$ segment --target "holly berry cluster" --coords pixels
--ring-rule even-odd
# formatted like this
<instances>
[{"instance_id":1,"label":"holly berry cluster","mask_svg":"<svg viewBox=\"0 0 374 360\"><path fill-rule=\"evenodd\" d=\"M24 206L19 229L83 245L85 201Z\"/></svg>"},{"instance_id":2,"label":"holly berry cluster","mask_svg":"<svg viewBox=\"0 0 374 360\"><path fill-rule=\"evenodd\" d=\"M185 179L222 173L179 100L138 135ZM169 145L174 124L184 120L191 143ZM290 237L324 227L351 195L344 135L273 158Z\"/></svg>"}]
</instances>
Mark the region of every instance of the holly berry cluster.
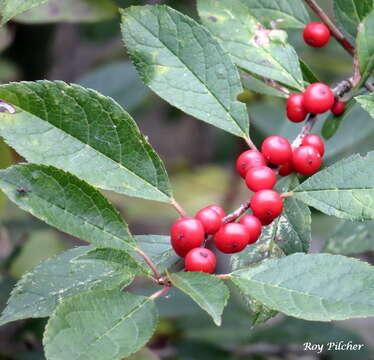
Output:
<instances>
[{"instance_id":1,"label":"holly berry cluster","mask_svg":"<svg viewBox=\"0 0 374 360\"><path fill-rule=\"evenodd\" d=\"M247 186L253 193L250 200L250 205L253 215L248 214L241 217L238 222L232 222L226 218L225 211L218 205L210 205L198 211L194 218L186 217L179 219L172 225L170 233L172 247L177 254L185 259L185 270L190 271L200 271L213 274L216 266L216 256L212 251L204 247L208 237L212 236L215 247L220 251L227 254L240 252L248 245L255 243L261 235L262 227L268 225L283 212L283 201L281 195L273 190L277 180L277 173L282 176L286 176L295 171L300 174L309 176L318 171L321 165L324 152L324 143L318 135L310 134L303 138L301 145L293 150L288 140L280 136L271 136L265 139L261 147L261 152L256 150L248 150L242 153L236 160L236 169L245 182ZM293 122L301 122L310 114L321 114L329 110L338 115L344 112L345 104L336 100L333 91L325 84L317 82L309 85L303 94L292 94L287 101L287 118ZM330 38L330 31L324 24L316 23L310 23L304 30L304 40L313 47L322 47L327 44Z\"/></svg>"}]
</instances>

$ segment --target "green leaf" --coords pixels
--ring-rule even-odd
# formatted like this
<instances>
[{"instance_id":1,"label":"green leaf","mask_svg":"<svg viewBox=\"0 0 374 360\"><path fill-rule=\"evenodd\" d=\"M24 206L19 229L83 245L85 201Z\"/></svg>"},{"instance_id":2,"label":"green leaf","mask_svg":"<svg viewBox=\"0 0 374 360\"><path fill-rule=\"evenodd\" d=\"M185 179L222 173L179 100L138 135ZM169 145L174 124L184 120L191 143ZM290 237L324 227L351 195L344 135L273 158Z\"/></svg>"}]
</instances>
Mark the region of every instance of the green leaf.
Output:
<instances>
[{"instance_id":1,"label":"green leaf","mask_svg":"<svg viewBox=\"0 0 374 360\"><path fill-rule=\"evenodd\" d=\"M147 254L156 266L159 271L162 272L178 261L180 259L175 253L171 246L170 240L170 236L154 235L135 235L134 238L136 242L137 247Z\"/></svg>"},{"instance_id":2,"label":"green leaf","mask_svg":"<svg viewBox=\"0 0 374 360\"><path fill-rule=\"evenodd\" d=\"M287 98L289 96L288 95L268 85L261 80L250 74L246 73L243 72L242 79L242 83L244 88L255 92L260 94L279 97L283 98Z\"/></svg>"},{"instance_id":3,"label":"green leaf","mask_svg":"<svg viewBox=\"0 0 374 360\"><path fill-rule=\"evenodd\" d=\"M370 13L373 8L373 0L334 0L334 9L335 15L339 25L342 29L348 36L350 41L354 42L355 38L356 38L358 25L362 22L366 15Z\"/></svg>"},{"instance_id":4,"label":"green leaf","mask_svg":"<svg viewBox=\"0 0 374 360\"><path fill-rule=\"evenodd\" d=\"M346 159L342 160L327 168L320 171L311 177L294 189L294 194L295 198L302 201L308 205L313 207L328 215L332 215L340 218L358 221L374 219L374 184L373 180L374 168L374 152L370 152L366 156L354 155Z\"/></svg>"},{"instance_id":5,"label":"green leaf","mask_svg":"<svg viewBox=\"0 0 374 360\"><path fill-rule=\"evenodd\" d=\"M277 28L290 29L302 29L311 21L308 13L303 3L298 0L241 0L249 8L251 16L255 17L259 22L268 28L270 28L273 21ZM234 3L230 0L225 3Z\"/></svg>"},{"instance_id":6,"label":"green leaf","mask_svg":"<svg viewBox=\"0 0 374 360\"><path fill-rule=\"evenodd\" d=\"M0 325L13 321L21 319L30 318L47 317L53 312L57 305L67 298L77 294L95 289L110 289L124 287L132 281L133 275L124 268L117 270L98 262L94 263L83 263L77 264L71 260L93 249L93 246L82 246L65 252L43 262L34 268L31 272L24 275L13 290L8 302L7 306L0 319Z\"/></svg>"},{"instance_id":7,"label":"green leaf","mask_svg":"<svg viewBox=\"0 0 374 360\"><path fill-rule=\"evenodd\" d=\"M117 15L117 7L115 3L110 0L100 1L102 0L66 0L62 1L58 0L49 0L48 3L36 8L27 11L15 17L14 21L31 24L37 23L74 22L84 23L97 22L113 18Z\"/></svg>"},{"instance_id":8,"label":"green leaf","mask_svg":"<svg viewBox=\"0 0 374 360\"><path fill-rule=\"evenodd\" d=\"M357 88L365 84L366 80L372 75L374 68L374 11L371 11L369 15L365 17L362 23L359 25L357 39L357 44L356 49L359 62L361 77L360 83L358 84Z\"/></svg>"},{"instance_id":9,"label":"green leaf","mask_svg":"<svg viewBox=\"0 0 374 360\"><path fill-rule=\"evenodd\" d=\"M332 112L324 122L322 129L322 134L324 138L328 140L329 139L333 137L339 128L341 124L344 119L350 116L351 112L352 111L355 104L355 102L353 98L346 103L346 108L344 112L340 115L334 115Z\"/></svg>"},{"instance_id":10,"label":"green leaf","mask_svg":"<svg viewBox=\"0 0 374 360\"><path fill-rule=\"evenodd\" d=\"M362 108L368 112L373 119L374 119L374 94L369 94L371 95L364 95L358 96L354 98L361 106Z\"/></svg>"},{"instance_id":11,"label":"green leaf","mask_svg":"<svg viewBox=\"0 0 374 360\"><path fill-rule=\"evenodd\" d=\"M303 60L299 59L301 71L302 71L304 81L305 81L311 84L311 83L320 82L320 81L317 77L313 72L307 63L306 64Z\"/></svg>"},{"instance_id":12,"label":"green leaf","mask_svg":"<svg viewBox=\"0 0 374 360\"><path fill-rule=\"evenodd\" d=\"M343 221L337 228L335 234L328 238L324 246L323 252L346 255L357 254L374 250L374 222L372 221L360 223L347 221Z\"/></svg>"},{"instance_id":13,"label":"green leaf","mask_svg":"<svg viewBox=\"0 0 374 360\"><path fill-rule=\"evenodd\" d=\"M170 279L173 285L188 295L204 310L212 317L214 322L217 326L221 326L221 317L229 296L229 290L222 280L219 279L212 275L199 272L181 272L177 273L170 274Z\"/></svg>"},{"instance_id":14,"label":"green leaf","mask_svg":"<svg viewBox=\"0 0 374 360\"><path fill-rule=\"evenodd\" d=\"M337 255L323 254L294 254L287 257L269 260L258 266L232 273L232 280L245 293L253 297L267 306L291 316L314 321L325 321L374 316L374 268L368 264L358 260Z\"/></svg>"},{"instance_id":15,"label":"green leaf","mask_svg":"<svg viewBox=\"0 0 374 360\"><path fill-rule=\"evenodd\" d=\"M16 113L4 112L0 113L0 133L13 148L29 161L55 166L64 169L94 185L103 189L115 191L126 195L167 202L171 202L171 193L169 181L163 163L147 141L142 135L133 119L113 100L94 91L75 85L68 85L62 82L39 81L15 83L0 86L0 98L16 106Z\"/></svg>"},{"instance_id":16,"label":"green leaf","mask_svg":"<svg viewBox=\"0 0 374 360\"><path fill-rule=\"evenodd\" d=\"M302 74L300 68L298 57L294 49L282 38L288 35L281 30L275 30L269 31L261 28L261 25L251 9L250 2L242 0L218 1L214 0L198 0L198 11L204 25L217 37L222 41L222 45L228 50L236 64L247 71L261 76L279 81L284 84L293 88L300 90L304 89ZM280 36L280 40L275 38Z\"/></svg>"},{"instance_id":17,"label":"green leaf","mask_svg":"<svg viewBox=\"0 0 374 360\"><path fill-rule=\"evenodd\" d=\"M94 89L103 94L111 97L130 112L139 106L150 93L150 92L141 81L133 65L129 61L117 62L101 66L85 75L76 81L84 87Z\"/></svg>"},{"instance_id":18,"label":"green leaf","mask_svg":"<svg viewBox=\"0 0 374 360\"><path fill-rule=\"evenodd\" d=\"M8 21L13 17L37 6L39 6L47 2L49 0L0 0L0 13L2 17L1 21L1 25L5 24Z\"/></svg>"},{"instance_id":19,"label":"green leaf","mask_svg":"<svg viewBox=\"0 0 374 360\"><path fill-rule=\"evenodd\" d=\"M60 230L100 247L104 246L122 249L133 249L135 244L129 232L127 224L123 220L121 216L101 193L83 181L70 174L58 169L44 165L28 164L14 166L5 170L0 170L0 188L8 197L22 209Z\"/></svg>"},{"instance_id":20,"label":"green leaf","mask_svg":"<svg viewBox=\"0 0 374 360\"><path fill-rule=\"evenodd\" d=\"M129 53L143 80L151 89L166 101L187 113L237 136L247 138L249 125L246 107L237 100L237 96L243 91L237 70L228 55L206 29L188 17L166 6L134 6L122 11L122 32L124 41Z\"/></svg>"},{"instance_id":21,"label":"green leaf","mask_svg":"<svg viewBox=\"0 0 374 360\"><path fill-rule=\"evenodd\" d=\"M51 317L47 325L43 341L47 360L76 360L80 359L103 360L112 360L121 359L137 351L145 345L153 334L157 324L157 310L152 300L148 297L112 290L114 291L94 291L79 295L66 300L58 307Z\"/></svg>"}]
</instances>

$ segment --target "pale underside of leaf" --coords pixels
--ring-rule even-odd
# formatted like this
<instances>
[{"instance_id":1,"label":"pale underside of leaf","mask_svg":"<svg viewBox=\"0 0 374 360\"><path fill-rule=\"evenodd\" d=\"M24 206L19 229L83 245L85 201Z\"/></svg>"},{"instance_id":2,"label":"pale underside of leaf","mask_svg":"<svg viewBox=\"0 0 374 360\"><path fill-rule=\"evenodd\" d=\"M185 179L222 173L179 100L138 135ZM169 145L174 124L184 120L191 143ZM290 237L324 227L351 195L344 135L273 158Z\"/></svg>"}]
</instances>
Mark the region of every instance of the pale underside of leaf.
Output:
<instances>
[{"instance_id":1,"label":"pale underside of leaf","mask_svg":"<svg viewBox=\"0 0 374 360\"><path fill-rule=\"evenodd\" d=\"M241 290L272 309L277 310L291 316L314 321L342 320L352 318L374 316L374 268L368 264L355 259L347 258L338 255L320 254L295 254L284 258L268 260L253 268L240 270L232 273L232 280Z\"/></svg>"}]
</instances>

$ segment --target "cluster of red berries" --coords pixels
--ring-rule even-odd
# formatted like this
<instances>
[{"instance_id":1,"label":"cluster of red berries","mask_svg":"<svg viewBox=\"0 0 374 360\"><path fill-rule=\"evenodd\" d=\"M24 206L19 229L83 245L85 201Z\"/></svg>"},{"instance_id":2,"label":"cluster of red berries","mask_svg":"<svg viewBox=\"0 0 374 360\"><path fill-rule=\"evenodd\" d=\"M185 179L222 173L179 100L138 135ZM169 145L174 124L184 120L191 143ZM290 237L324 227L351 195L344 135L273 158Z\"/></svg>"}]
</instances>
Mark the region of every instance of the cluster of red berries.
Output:
<instances>
[{"instance_id":1,"label":"cluster of red berries","mask_svg":"<svg viewBox=\"0 0 374 360\"><path fill-rule=\"evenodd\" d=\"M265 139L261 148L261 152L256 150L247 150L238 157L236 163L236 168L240 176L244 178L248 188L254 193L250 200L250 205L253 215L245 215L237 222L231 222L225 223L225 212L219 205L211 205L198 211L194 218L185 217L178 220L172 225L170 234L172 247L178 255L185 258L185 267L187 271L200 271L208 273L214 272L216 265L216 257L214 253L203 246L207 236L212 234L215 247L220 251L227 254L240 252L248 245L255 243L261 235L262 226L268 225L283 212L283 201L281 196L273 190L277 179L275 170L267 166L269 163L280 166L279 174L283 176L290 175L294 170L304 175L310 175L316 172L321 165L321 158L324 152L324 143L318 135L310 134L304 138L301 146L292 151L292 147L288 140L280 136L271 136Z\"/></svg>"},{"instance_id":2,"label":"cluster of red berries","mask_svg":"<svg viewBox=\"0 0 374 360\"><path fill-rule=\"evenodd\" d=\"M307 117L308 113L317 114L321 114L329 110L330 110L336 115L342 114L345 110L345 104L335 100L334 94L330 88L325 84L317 82L308 86L303 94L293 94L288 97L286 108L287 116L289 120L296 123L301 122Z\"/></svg>"},{"instance_id":3,"label":"cluster of red berries","mask_svg":"<svg viewBox=\"0 0 374 360\"><path fill-rule=\"evenodd\" d=\"M239 223L234 222L224 223L225 212L219 205L210 205L197 212L194 218L185 217L176 221L171 228L171 243L175 252L180 256L185 258L185 267L187 271L200 271L208 273L214 272L216 265L216 256L212 251L206 248L202 247L205 241L207 235L214 235L213 240L217 249L224 253L234 253L242 251L248 245L257 241L261 233L261 222L254 215L245 215L241 218Z\"/></svg>"}]
</instances>

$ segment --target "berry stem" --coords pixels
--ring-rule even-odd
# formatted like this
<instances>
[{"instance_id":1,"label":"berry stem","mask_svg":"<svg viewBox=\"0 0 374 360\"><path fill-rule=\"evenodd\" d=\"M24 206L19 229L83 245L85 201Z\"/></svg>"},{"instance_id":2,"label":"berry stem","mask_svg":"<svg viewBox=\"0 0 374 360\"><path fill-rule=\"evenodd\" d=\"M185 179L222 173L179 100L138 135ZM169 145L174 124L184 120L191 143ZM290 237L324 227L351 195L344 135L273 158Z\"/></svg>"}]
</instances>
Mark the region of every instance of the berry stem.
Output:
<instances>
[{"instance_id":1,"label":"berry stem","mask_svg":"<svg viewBox=\"0 0 374 360\"><path fill-rule=\"evenodd\" d=\"M136 247L135 252L142 257L145 262L149 267L152 271L155 277L158 282L162 281L163 279L162 275L160 274L152 260L141 250L138 247L137 249Z\"/></svg>"},{"instance_id":2,"label":"berry stem","mask_svg":"<svg viewBox=\"0 0 374 360\"><path fill-rule=\"evenodd\" d=\"M342 46L350 55L354 56L355 52L354 46L349 42L349 41L337 27L334 23L324 11L317 3L315 0L305 0L305 1L308 5L315 13L319 18L329 29L331 33L331 34Z\"/></svg>"},{"instance_id":3,"label":"berry stem","mask_svg":"<svg viewBox=\"0 0 374 360\"><path fill-rule=\"evenodd\" d=\"M170 288L170 286L165 286L165 287L158 291L154 293L154 294L149 297L149 299L154 300L164 295Z\"/></svg>"},{"instance_id":4,"label":"berry stem","mask_svg":"<svg viewBox=\"0 0 374 360\"><path fill-rule=\"evenodd\" d=\"M259 151L258 150L256 146L252 141L249 136L247 137L244 138L244 139L248 145L251 150Z\"/></svg>"},{"instance_id":5,"label":"berry stem","mask_svg":"<svg viewBox=\"0 0 374 360\"><path fill-rule=\"evenodd\" d=\"M172 205L178 213L179 214L181 218L187 217L187 213L186 212L180 204L173 198L172 201Z\"/></svg>"},{"instance_id":6,"label":"berry stem","mask_svg":"<svg viewBox=\"0 0 374 360\"><path fill-rule=\"evenodd\" d=\"M248 210L250 206L250 201L248 201L244 203L236 210L222 219L222 221L224 224L229 223L234 221L238 218Z\"/></svg>"}]
</instances>

